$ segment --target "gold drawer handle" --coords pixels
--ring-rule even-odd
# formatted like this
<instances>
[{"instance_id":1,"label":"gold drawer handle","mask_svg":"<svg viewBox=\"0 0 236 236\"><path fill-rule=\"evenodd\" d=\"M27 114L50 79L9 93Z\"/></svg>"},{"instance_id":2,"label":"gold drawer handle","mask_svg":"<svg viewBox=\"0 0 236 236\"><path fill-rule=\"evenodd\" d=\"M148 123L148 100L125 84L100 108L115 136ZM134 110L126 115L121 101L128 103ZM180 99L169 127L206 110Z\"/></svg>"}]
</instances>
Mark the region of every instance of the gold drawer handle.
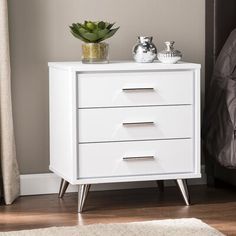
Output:
<instances>
[{"instance_id":1,"label":"gold drawer handle","mask_svg":"<svg viewBox=\"0 0 236 236\"><path fill-rule=\"evenodd\" d=\"M128 157L123 157L124 162L125 161L136 160L147 160L154 159L154 156L126 156Z\"/></svg>"},{"instance_id":2,"label":"gold drawer handle","mask_svg":"<svg viewBox=\"0 0 236 236\"><path fill-rule=\"evenodd\" d=\"M155 89L152 87L145 87L137 88L139 87L135 88L136 87L132 88L125 88L121 89L124 91L122 92L136 91L152 91Z\"/></svg>"},{"instance_id":3,"label":"gold drawer handle","mask_svg":"<svg viewBox=\"0 0 236 236\"><path fill-rule=\"evenodd\" d=\"M136 125L152 125L156 124L152 121L146 121L142 122L125 122L124 121L123 126Z\"/></svg>"}]
</instances>

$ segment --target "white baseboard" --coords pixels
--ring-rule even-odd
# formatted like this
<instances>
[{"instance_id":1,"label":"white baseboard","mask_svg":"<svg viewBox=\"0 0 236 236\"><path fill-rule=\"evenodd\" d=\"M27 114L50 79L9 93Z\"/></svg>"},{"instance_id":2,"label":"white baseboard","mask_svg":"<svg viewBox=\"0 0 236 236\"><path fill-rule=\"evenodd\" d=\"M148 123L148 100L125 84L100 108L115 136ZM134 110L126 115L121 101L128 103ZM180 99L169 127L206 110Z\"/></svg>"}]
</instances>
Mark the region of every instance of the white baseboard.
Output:
<instances>
[{"instance_id":1,"label":"white baseboard","mask_svg":"<svg viewBox=\"0 0 236 236\"><path fill-rule=\"evenodd\" d=\"M41 174L29 174L20 176L21 190L21 196L28 195L32 195L49 194L58 193L60 184L60 178L52 173L45 173ZM144 182L138 182L120 183L104 184L100 184L92 185L91 190L92 191L114 190L121 189L144 188L152 187L156 187L155 181L148 181ZM202 165L202 178L198 179L192 179L187 182L191 185L199 185L206 184L206 180L205 169ZM67 192L75 192L78 190L76 186L69 185ZM165 186L170 186L174 185L174 181L165 181Z\"/></svg>"}]
</instances>

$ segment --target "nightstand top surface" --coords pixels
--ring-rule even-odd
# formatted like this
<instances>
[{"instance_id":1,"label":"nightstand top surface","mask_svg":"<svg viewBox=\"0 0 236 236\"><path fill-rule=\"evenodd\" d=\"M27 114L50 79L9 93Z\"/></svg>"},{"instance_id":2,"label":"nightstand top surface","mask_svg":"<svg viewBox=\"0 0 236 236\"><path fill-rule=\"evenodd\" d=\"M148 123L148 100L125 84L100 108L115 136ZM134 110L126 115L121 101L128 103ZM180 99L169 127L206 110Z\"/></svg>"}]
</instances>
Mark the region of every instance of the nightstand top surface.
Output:
<instances>
[{"instance_id":1,"label":"nightstand top surface","mask_svg":"<svg viewBox=\"0 0 236 236\"><path fill-rule=\"evenodd\" d=\"M81 72L92 71L122 71L143 70L183 70L196 69L200 69L201 65L199 64L184 62L181 61L175 64L165 64L158 62L160 61L155 61L152 63L137 63L133 61L110 61L109 63L105 64L84 64L80 61L78 62L50 62L49 61L48 66L54 68L70 70Z\"/></svg>"}]
</instances>

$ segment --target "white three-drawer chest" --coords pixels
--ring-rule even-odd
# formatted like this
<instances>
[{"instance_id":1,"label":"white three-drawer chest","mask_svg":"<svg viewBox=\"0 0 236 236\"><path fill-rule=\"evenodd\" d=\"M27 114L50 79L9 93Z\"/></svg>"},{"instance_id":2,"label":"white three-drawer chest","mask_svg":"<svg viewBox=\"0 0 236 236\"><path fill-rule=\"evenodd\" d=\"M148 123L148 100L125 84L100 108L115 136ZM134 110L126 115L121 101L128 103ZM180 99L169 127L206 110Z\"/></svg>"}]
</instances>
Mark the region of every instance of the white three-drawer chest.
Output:
<instances>
[{"instance_id":1,"label":"white three-drawer chest","mask_svg":"<svg viewBox=\"0 0 236 236\"><path fill-rule=\"evenodd\" d=\"M59 175L62 179L59 197L63 196L69 183L79 186L79 201L78 212L82 211L90 185L104 183L142 181L157 181L159 187L163 187L163 180L174 179L179 187L186 204L189 204L189 195L187 189L186 179L201 177L200 166L200 64L182 63L168 65L157 62L143 64L132 62L112 62L108 64L83 64L79 62L56 62L49 63L50 77L49 81L50 101L50 170Z\"/></svg>"}]
</instances>

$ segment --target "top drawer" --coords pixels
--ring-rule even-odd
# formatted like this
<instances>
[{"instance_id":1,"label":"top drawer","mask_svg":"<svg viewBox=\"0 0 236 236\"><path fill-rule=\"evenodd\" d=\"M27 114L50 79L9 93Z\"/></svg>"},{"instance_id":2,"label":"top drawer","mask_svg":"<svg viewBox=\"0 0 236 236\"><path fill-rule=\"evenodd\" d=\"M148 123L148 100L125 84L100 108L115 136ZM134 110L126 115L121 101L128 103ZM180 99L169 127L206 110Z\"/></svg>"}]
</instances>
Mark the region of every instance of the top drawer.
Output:
<instances>
[{"instance_id":1,"label":"top drawer","mask_svg":"<svg viewBox=\"0 0 236 236\"><path fill-rule=\"evenodd\" d=\"M78 104L79 108L100 107L134 106L157 105L193 104L193 71L161 71L159 72L126 72L98 73L78 74Z\"/></svg>"}]
</instances>

